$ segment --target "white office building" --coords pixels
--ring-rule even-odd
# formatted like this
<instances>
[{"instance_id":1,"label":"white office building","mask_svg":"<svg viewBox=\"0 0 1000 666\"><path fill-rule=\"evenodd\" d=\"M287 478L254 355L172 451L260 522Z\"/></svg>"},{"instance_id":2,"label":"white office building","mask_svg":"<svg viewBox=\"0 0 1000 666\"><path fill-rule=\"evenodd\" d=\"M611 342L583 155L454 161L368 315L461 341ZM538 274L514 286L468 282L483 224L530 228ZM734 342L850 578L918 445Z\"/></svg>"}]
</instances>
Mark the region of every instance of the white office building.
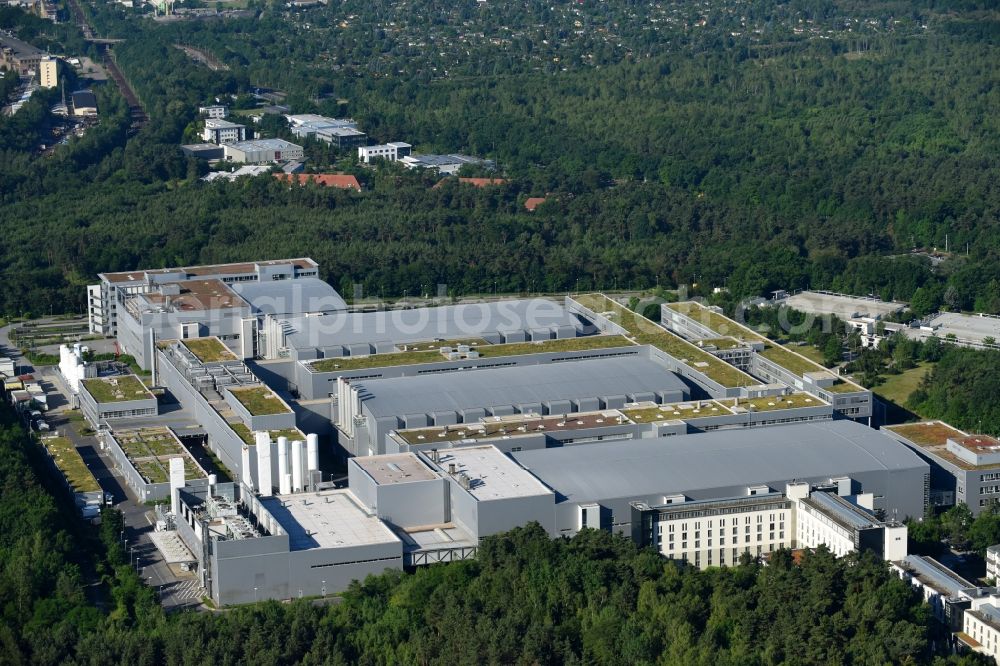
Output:
<instances>
[{"instance_id":1,"label":"white office building","mask_svg":"<svg viewBox=\"0 0 1000 666\"><path fill-rule=\"evenodd\" d=\"M993 595L972 599L970 606L964 613L962 631L977 644L969 644L975 651L992 657L996 660L1000 659L1000 595Z\"/></svg>"},{"instance_id":2,"label":"white office building","mask_svg":"<svg viewBox=\"0 0 1000 666\"><path fill-rule=\"evenodd\" d=\"M907 530L904 524L885 524L855 502L871 500L871 495L841 495L852 491L852 480L845 478L829 484L827 489L813 490L810 483L793 482L786 485L784 493L772 491L767 484L746 487L745 495L721 499L689 500L682 494L665 496L663 505L652 508L642 503L634 505L634 525L640 526L639 541L649 543L666 557L684 561L700 568L738 564L744 553L756 558L783 548L813 549L824 545L838 557L860 550L869 550L889 561L906 558ZM580 527L597 527L601 525L600 505L580 506Z\"/></svg>"},{"instance_id":3,"label":"white office building","mask_svg":"<svg viewBox=\"0 0 1000 666\"><path fill-rule=\"evenodd\" d=\"M986 575L987 579L991 579L995 582L1000 579L1000 544L989 547L986 552Z\"/></svg>"},{"instance_id":4,"label":"white office building","mask_svg":"<svg viewBox=\"0 0 1000 666\"><path fill-rule=\"evenodd\" d=\"M824 543L838 557L859 550L871 550L878 553L886 560L895 561L903 559L907 554L907 527L899 523L882 523L871 512L873 497L870 493L856 496L857 505L834 493L818 492L805 495L808 489L806 484L794 484L789 486L791 493L796 493L796 485L800 493L796 500L796 533L798 548L814 548Z\"/></svg>"},{"instance_id":5,"label":"white office building","mask_svg":"<svg viewBox=\"0 0 1000 666\"><path fill-rule=\"evenodd\" d=\"M199 107L199 114L210 119L223 119L227 117L228 113L228 108L224 105L211 105L207 106Z\"/></svg>"},{"instance_id":6,"label":"white office building","mask_svg":"<svg viewBox=\"0 0 1000 666\"><path fill-rule=\"evenodd\" d=\"M279 162L305 159L303 147L281 139L274 138L272 139L261 139L225 144L225 160L235 162L253 164L269 162Z\"/></svg>"},{"instance_id":7,"label":"white office building","mask_svg":"<svg viewBox=\"0 0 1000 666\"><path fill-rule=\"evenodd\" d=\"M391 142L391 143L369 146L362 146L358 148L358 155L359 161L365 164L369 164L377 160L382 160L395 162L411 154L412 145L404 142Z\"/></svg>"},{"instance_id":8,"label":"white office building","mask_svg":"<svg viewBox=\"0 0 1000 666\"><path fill-rule=\"evenodd\" d=\"M222 119L214 118L208 118L205 122L205 126L200 137L205 141L221 145L244 141L246 138L246 126Z\"/></svg>"},{"instance_id":9,"label":"white office building","mask_svg":"<svg viewBox=\"0 0 1000 666\"><path fill-rule=\"evenodd\" d=\"M737 564L744 553L759 557L779 549L793 547L794 504L784 494L769 492L766 488L757 493L749 490L747 496L719 500L697 501L684 501L683 497L674 498L664 506L658 508L658 516L651 542L666 558L682 560L699 568ZM581 527L599 527L600 523L592 519L591 514L597 515L599 505L581 508Z\"/></svg>"}]
</instances>

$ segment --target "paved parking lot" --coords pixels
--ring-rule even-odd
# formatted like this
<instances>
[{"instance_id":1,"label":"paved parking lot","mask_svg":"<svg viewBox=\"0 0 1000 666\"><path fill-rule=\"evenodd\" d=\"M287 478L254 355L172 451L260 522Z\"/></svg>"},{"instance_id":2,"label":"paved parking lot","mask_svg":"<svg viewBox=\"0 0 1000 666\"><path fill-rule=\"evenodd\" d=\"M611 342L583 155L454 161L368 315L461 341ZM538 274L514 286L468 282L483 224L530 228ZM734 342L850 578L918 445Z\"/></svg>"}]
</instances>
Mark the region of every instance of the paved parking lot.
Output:
<instances>
[{"instance_id":1,"label":"paved parking lot","mask_svg":"<svg viewBox=\"0 0 1000 666\"><path fill-rule=\"evenodd\" d=\"M981 345L986 338L992 338L996 341L1000 340L1000 317L985 315L971 315L956 313L940 313L929 320L928 324L934 329L932 334L942 339L950 334L954 335L958 341ZM923 339L931 336L931 332L918 329L906 329L906 335Z\"/></svg>"},{"instance_id":2,"label":"paved parking lot","mask_svg":"<svg viewBox=\"0 0 1000 666\"><path fill-rule=\"evenodd\" d=\"M906 303L886 302L872 298L864 298L820 292L803 291L786 298L782 304L803 312L811 314L832 314L846 320L856 316L882 317L905 308Z\"/></svg>"}]
</instances>

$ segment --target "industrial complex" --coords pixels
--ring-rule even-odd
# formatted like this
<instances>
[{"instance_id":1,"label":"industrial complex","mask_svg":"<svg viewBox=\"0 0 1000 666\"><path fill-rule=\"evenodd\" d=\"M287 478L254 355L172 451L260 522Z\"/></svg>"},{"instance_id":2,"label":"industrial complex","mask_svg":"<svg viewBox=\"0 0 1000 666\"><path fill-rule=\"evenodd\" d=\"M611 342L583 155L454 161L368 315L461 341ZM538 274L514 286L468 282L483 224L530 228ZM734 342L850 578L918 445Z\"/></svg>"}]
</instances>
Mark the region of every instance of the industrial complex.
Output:
<instances>
[{"instance_id":1,"label":"industrial complex","mask_svg":"<svg viewBox=\"0 0 1000 666\"><path fill-rule=\"evenodd\" d=\"M535 521L555 539L586 529L606 529L697 567L728 565L783 548L827 547L839 555L866 549L908 571L904 519L923 515L927 507L1000 495L995 443L935 423L871 429L872 395L868 390L709 308L693 301L662 305L661 323L649 320L601 293L357 313L322 279L312 258L104 273L88 290L90 330L107 336L146 374L123 374L121 367L88 363L79 348L64 347L58 371L131 491L143 501L156 502L156 524L171 537L206 595L219 605L326 595L370 574L474 557L481 539ZM63 451L52 458L79 493L80 507L99 505L89 480Z\"/></svg>"}]
</instances>

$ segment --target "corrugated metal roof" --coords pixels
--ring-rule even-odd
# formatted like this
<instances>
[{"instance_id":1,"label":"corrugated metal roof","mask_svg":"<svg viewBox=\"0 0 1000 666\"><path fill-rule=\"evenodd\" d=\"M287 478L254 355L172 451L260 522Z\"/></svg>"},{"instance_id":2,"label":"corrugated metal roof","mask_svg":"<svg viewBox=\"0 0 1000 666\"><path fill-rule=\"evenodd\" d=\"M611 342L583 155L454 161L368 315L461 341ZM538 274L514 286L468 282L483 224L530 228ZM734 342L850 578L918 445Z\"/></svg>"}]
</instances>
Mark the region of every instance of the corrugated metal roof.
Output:
<instances>
[{"instance_id":1,"label":"corrugated metal roof","mask_svg":"<svg viewBox=\"0 0 1000 666\"><path fill-rule=\"evenodd\" d=\"M348 305L333 287L319 278L299 278L294 280L233 282L230 287L252 306L255 312L276 315L298 314L305 313L346 311Z\"/></svg>"},{"instance_id":2,"label":"corrugated metal roof","mask_svg":"<svg viewBox=\"0 0 1000 666\"><path fill-rule=\"evenodd\" d=\"M659 391L679 391L687 389L685 383L673 373L647 359L626 357L620 358L584 360L542 365L476 370L353 382L354 386L364 387L361 393L365 410L376 416L404 415L542 402Z\"/></svg>"},{"instance_id":3,"label":"corrugated metal roof","mask_svg":"<svg viewBox=\"0 0 1000 666\"><path fill-rule=\"evenodd\" d=\"M348 313L318 317L294 318L287 320L293 330L286 338L287 344L295 349L364 343L401 343L456 338L479 337L485 334L566 326L582 329L580 320L565 310L562 304L545 299L525 299L486 303L450 305L437 307L358 313Z\"/></svg>"},{"instance_id":4,"label":"corrugated metal roof","mask_svg":"<svg viewBox=\"0 0 1000 666\"><path fill-rule=\"evenodd\" d=\"M687 435L616 442L599 442L586 445L513 453L514 458L548 485L573 502L582 502L670 493L687 493L760 484L777 484L796 479L826 478L870 471L926 467L926 463L903 445L889 437L855 422L844 420L751 429L727 430Z\"/></svg>"},{"instance_id":5,"label":"corrugated metal roof","mask_svg":"<svg viewBox=\"0 0 1000 666\"><path fill-rule=\"evenodd\" d=\"M815 504L824 512L856 529L865 529L877 524L876 518L872 515L866 513L861 509L852 505L844 499L826 492L816 492L811 494L807 501Z\"/></svg>"},{"instance_id":6,"label":"corrugated metal roof","mask_svg":"<svg viewBox=\"0 0 1000 666\"><path fill-rule=\"evenodd\" d=\"M909 555L902 560L901 564L908 568L924 583L941 593L951 596L956 595L961 590L975 587L973 584L931 558L915 555Z\"/></svg>"}]
</instances>

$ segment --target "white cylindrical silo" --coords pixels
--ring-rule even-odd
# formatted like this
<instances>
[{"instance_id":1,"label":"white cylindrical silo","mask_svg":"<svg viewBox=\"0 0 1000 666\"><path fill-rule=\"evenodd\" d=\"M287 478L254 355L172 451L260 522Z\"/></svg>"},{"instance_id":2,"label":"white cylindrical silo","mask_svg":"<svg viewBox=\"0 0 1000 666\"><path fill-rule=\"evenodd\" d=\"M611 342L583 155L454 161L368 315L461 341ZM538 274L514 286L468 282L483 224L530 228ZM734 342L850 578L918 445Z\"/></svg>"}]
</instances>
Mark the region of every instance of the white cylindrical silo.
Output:
<instances>
[{"instance_id":1,"label":"white cylindrical silo","mask_svg":"<svg viewBox=\"0 0 1000 666\"><path fill-rule=\"evenodd\" d=\"M278 437L278 484L281 490L281 495L286 495L293 491L290 483L287 490L285 490L285 477L290 475L288 468L288 437Z\"/></svg>"},{"instance_id":2,"label":"white cylindrical silo","mask_svg":"<svg viewBox=\"0 0 1000 666\"><path fill-rule=\"evenodd\" d=\"M269 434L266 432L256 432L255 434L258 469L258 490L263 497L271 496L273 492L271 445Z\"/></svg>"},{"instance_id":3,"label":"white cylindrical silo","mask_svg":"<svg viewBox=\"0 0 1000 666\"><path fill-rule=\"evenodd\" d=\"M303 442L300 440L294 440L291 444L291 463L292 487L294 492L298 492L302 490L303 474L302 475L303 461Z\"/></svg>"},{"instance_id":4,"label":"white cylindrical silo","mask_svg":"<svg viewBox=\"0 0 1000 666\"><path fill-rule=\"evenodd\" d=\"M306 468L309 472L318 470L318 435L314 434L308 434L306 442L307 444L307 463Z\"/></svg>"},{"instance_id":5,"label":"white cylindrical silo","mask_svg":"<svg viewBox=\"0 0 1000 666\"><path fill-rule=\"evenodd\" d=\"M292 483L292 475L287 473L281 475L280 482L279 492L283 495L290 495L292 491L291 489Z\"/></svg>"},{"instance_id":6,"label":"white cylindrical silo","mask_svg":"<svg viewBox=\"0 0 1000 666\"><path fill-rule=\"evenodd\" d=\"M183 458L177 457L169 459L169 477L171 496L171 512L175 517L179 515L179 490L186 485L184 461Z\"/></svg>"}]
</instances>

